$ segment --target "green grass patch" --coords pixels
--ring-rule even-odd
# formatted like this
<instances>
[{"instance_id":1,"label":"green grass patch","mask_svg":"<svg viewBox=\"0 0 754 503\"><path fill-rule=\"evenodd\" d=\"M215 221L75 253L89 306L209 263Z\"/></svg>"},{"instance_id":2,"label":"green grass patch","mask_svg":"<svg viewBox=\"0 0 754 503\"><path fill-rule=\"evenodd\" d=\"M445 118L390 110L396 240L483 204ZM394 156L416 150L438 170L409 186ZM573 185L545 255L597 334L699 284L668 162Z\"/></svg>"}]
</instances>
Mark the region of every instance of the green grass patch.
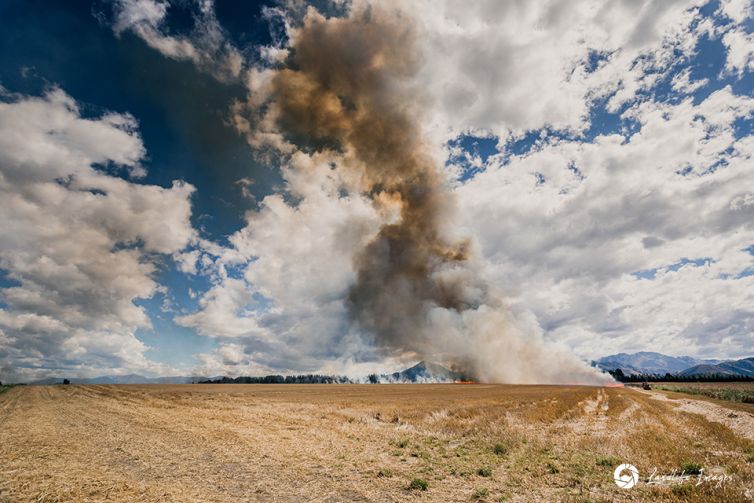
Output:
<instances>
[{"instance_id":1,"label":"green grass patch","mask_svg":"<svg viewBox=\"0 0 754 503\"><path fill-rule=\"evenodd\" d=\"M660 385L656 389L694 395L699 395L721 400L746 403L754 403L754 391L728 388L702 388L678 386Z\"/></svg>"},{"instance_id":2,"label":"green grass patch","mask_svg":"<svg viewBox=\"0 0 754 503\"><path fill-rule=\"evenodd\" d=\"M482 467L477 470L477 474L480 476L485 477L491 477L492 475L492 469L488 467Z\"/></svg>"},{"instance_id":3,"label":"green grass patch","mask_svg":"<svg viewBox=\"0 0 754 503\"><path fill-rule=\"evenodd\" d=\"M621 460L616 457L612 456L598 456L595 463L599 466L608 467L614 467L619 465Z\"/></svg>"},{"instance_id":4,"label":"green grass patch","mask_svg":"<svg viewBox=\"0 0 754 503\"><path fill-rule=\"evenodd\" d=\"M694 475L698 475L703 471L703 467L700 463L692 462L686 462L681 465L681 469L685 474Z\"/></svg>"},{"instance_id":5,"label":"green grass patch","mask_svg":"<svg viewBox=\"0 0 754 503\"><path fill-rule=\"evenodd\" d=\"M410 482L409 486L409 490L418 490L425 491L428 489L429 485L427 481L423 479L419 478L415 478Z\"/></svg>"},{"instance_id":6,"label":"green grass patch","mask_svg":"<svg viewBox=\"0 0 754 503\"><path fill-rule=\"evenodd\" d=\"M493 453L499 456L505 455L508 451L507 447L504 444L500 443L496 443L493 447L492 449Z\"/></svg>"},{"instance_id":7,"label":"green grass patch","mask_svg":"<svg viewBox=\"0 0 754 503\"><path fill-rule=\"evenodd\" d=\"M475 490L473 494L472 495L472 499L475 500L481 500L485 498L489 495L489 490L486 488L480 488L476 490Z\"/></svg>"}]
</instances>

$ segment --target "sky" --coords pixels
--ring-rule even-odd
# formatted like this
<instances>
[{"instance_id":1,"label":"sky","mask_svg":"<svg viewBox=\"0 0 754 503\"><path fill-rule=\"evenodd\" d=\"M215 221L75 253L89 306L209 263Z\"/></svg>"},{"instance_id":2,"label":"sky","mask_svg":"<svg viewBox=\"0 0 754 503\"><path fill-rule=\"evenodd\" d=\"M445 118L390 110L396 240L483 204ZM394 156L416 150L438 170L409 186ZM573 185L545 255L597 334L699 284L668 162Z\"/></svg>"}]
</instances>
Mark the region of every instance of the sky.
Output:
<instances>
[{"instance_id":1,"label":"sky","mask_svg":"<svg viewBox=\"0 0 754 503\"><path fill-rule=\"evenodd\" d=\"M514 368L493 378L515 381L552 380L552 376L523 369L591 359L619 352L651 351L704 358L732 358L754 356L754 7L747 1L436 1L404 2L165 0L8 0L0 3L0 380L32 380L51 376L146 375L249 375L314 372L361 374L399 368L431 353L417 345L386 343L361 318L354 319L351 293L363 278L358 257L396 217L394 203L365 190L347 150L295 139L296 124L280 125L280 78L306 70L306 35L323 26L323 43L309 51L319 57L331 54L329 76L351 71L335 44L347 34L365 54L380 55L367 69L389 80L375 101L400 103L422 152L435 166L446 206L440 218L443 235L468 245L470 257L463 269L495 294L466 314L434 306L423 314L421 331L445 330L436 347L439 356L481 345L486 365ZM411 35L410 51L381 35L386 25ZM361 21L370 29L347 31ZM504 352L525 362L518 367Z\"/></svg>"}]
</instances>

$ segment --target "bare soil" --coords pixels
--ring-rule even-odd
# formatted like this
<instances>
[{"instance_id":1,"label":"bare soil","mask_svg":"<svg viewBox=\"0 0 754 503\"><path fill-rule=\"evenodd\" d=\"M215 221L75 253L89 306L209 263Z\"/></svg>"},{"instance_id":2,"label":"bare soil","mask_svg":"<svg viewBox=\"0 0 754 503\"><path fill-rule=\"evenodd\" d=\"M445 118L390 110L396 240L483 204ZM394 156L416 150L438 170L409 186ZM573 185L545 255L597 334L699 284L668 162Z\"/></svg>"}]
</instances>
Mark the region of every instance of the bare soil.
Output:
<instances>
[{"instance_id":1,"label":"bare soil","mask_svg":"<svg viewBox=\"0 0 754 503\"><path fill-rule=\"evenodd\" d=\"M754 501L754 444L734 422L719 422L721 410L698 409L698 404L655 399L660 393L646 393L632 389L565 386L449 385L162 385L156 386L17 386L0 395L0 501L173 501L177 502L300 501L336 502L345 501ZM706 472L730 476L726 483L647 484L646 476L654 470L668 474L688 463L702 464ZM613 469L622 462L636 465L642 477L633 489L619 489L613 482ZM416 478L427 482L426 491L416 482Z\"/></svg>"}]
</instances>

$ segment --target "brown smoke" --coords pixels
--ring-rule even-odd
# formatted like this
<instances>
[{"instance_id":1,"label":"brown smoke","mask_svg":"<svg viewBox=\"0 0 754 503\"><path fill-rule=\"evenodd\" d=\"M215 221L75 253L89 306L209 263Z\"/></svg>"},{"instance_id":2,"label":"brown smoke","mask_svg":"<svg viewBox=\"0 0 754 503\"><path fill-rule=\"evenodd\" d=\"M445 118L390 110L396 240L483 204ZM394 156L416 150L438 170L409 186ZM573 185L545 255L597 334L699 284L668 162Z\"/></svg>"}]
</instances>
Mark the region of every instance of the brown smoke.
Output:
<instances>
[{"instance_id":1,"label":"brown smoke","mask_svg":"<svg viewBox=\"0 0 754 503\"><path fill-rule=\"evenodd\" d=\"M501 302L476 272L468 241L451 238L446 228L455 211L455 200L421 133L421 93L412 82L421 64L416 23L398 11L361 4L352 7L349 17L327 19L310 7L301 27L293 30L289 56L281 67L263 74L266 97L261 100L250 94L251 121L236 118L240 130L257 135L249 140L254 146L271 140L281 152L292 152L291 142L304 150L333 152L340 169L358 178L360 191L369 197L382 214L395 214L354 258L357 278L347 297L352 321L373 337L377 345L394 354L439 358L485 380L516 382L593 382L599 379L565 350L548 348L540 332L519 328Z\"/></svg>"},{"instance_id":2,"label":"brown smoke","mask_svg":"<svg viewBox=\"0 0 754 503\"><path fill-rule=\"evenodd\" d=\"M355 321L375 336L377 342L393 349L422 353L431 349L431 341L423 329L427 308L431 306L460 310L470 307L459 281L438 276L437 272L468 259L467 242L450 242L442 233L443 216L455 205L423 142L416 111L409 94L401 92L400 83L412 77L418 66L415 45L416 33L411 23L397 15L368 8L345 19L325 19L314 11L309 12L302 27L294 35L289 66L275 75L272 85L280 125L296 139L318 147L329 146L346 154L346 169L358 170L364 191L376 202L388 201L400 208L398 221L383 226L372 242L355 258L357 281L349 295L351 313Z\"/></svg>"}]
</instances>

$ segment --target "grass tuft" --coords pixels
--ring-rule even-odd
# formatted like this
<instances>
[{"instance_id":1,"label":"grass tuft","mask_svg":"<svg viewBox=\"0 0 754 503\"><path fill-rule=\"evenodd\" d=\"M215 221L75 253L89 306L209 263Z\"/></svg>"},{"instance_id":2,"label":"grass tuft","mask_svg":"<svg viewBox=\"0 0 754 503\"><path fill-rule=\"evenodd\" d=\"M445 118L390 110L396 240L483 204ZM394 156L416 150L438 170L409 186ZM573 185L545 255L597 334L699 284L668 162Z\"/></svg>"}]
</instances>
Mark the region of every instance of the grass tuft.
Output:
<instances>
[{"instance_id":1,"label":"grass tuft","mask_svg":"<svg viewBox=\"0 0 754 503\"><path fill-rule=\"evenodd\" d=\"M506 454L508 450L504 444L500 443L496 443L493 447L492 449L494 454L501 456Z\"/></svg>"},{"instance_id":2,"label":"grass tuft","mask_svg":"<svg viewBox=\"0 0 754 503\"><path fill-rule=\"evenodd\" d=\"M597 458L596 463L599 466L610 467L614 467L621 463L619 459L613 456L601 456Z\"/></svg>"},{"instance_id":3,"label":"grass tuft","mask_svg":"<svg viewBox=\"0 0 754 503\"><path fill-rule=\"evenodd\" d=\"M491 468L487 467L482 467L477 470L477 474L480 476L485 477L490 477L492 476L492 472Z\"/></svg>"},{"instance_id":4,"label":"grass tuft","mask_svg":"<svg viewBox=\"0 0 754 503\"><path fill-rule=\"evenodd\" d=\"M701 464L694 462L686 462L681 465L681 469L685 474L694 475L698 475L702 472L703 468Z\"/></svg>"},{"instance_id":5,"label":"grass tuft","mask_svg":"<svg viewBox=\"0 0 754 503\"><path fill-rule=\"evenodd\" d=\"M686 496L690 495L693 489L692 485L688 484L680 484L672 487L671 490L672 494L676 496Z\"/></svg>"},{"instance_id":6,"label":"grass tuft","mask_svg":"<svg viewBox=\"0 0 754 503\"><path fill-rule=\"evenodd\" d=\"M415 478L410 482L409 487L410 490L418 490L425 491L428 489L429 485L427 481L423 479L419 478Z\"/></svg>"},{"instance_id":7,"label":"grass tuft","mask_svg":"<svg viewBox=\"0 0 754 503\"><path fill-rule=\"evenodd\" d=\"M472 499L475 500L481 500L488 496L490 491L486 488L480 488L476 490L475 490L473 494L472 495Z\"/></svg>"}]
</instances>

